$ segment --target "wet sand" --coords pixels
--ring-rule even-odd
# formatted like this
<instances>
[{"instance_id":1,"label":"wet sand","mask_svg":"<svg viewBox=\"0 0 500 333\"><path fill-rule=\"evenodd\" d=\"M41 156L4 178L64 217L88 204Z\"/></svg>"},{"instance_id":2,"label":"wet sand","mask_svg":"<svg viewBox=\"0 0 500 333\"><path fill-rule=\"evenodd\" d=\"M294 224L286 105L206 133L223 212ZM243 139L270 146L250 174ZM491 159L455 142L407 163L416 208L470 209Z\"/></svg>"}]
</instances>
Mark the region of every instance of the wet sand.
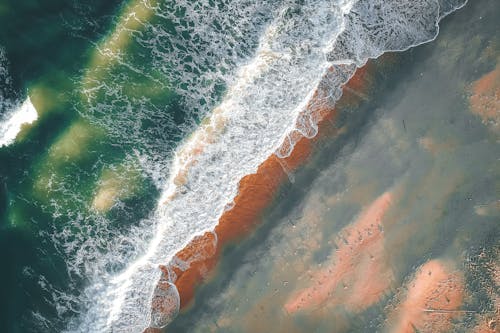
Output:
<instances>
[{"instance_id":1,"label":"wet sand","mask_svg":"<svg viewBox=\"0 0 500 333\"><path fill-rule=\"evenodd\" d=\"M495 329L498 306L495 275L495 244L498 234L498 211L494 195L498 185L492 152L496 144L490 124L470 108L472 95L489 105L496 100L491 72L495 70L495 43L484 30L492 32L492 18L485 15L491 2L477 3L469 13L454 15L435 42L404 54L384 59L393 74L382 74L380 66L361 79L375 90L345 89L343 100L307 149L305 161L289 177L283 170L275 175L282 180L281 188L268 197L275 200L270 206L261 208L264 213L244 212L255 221L244 233L234 229L224 239L229 249L212 264L219 269L205 276L205 284L197 289L195 301L187 305L166 331L179 332L375 332L489 332ZM477 49L473 55L467 50L472 40ZM464 28L464 22L470 22L475 29ZM482 254L481 246L492 249Z\"/></svg>"},{"instance_id":2,"label":"wet sand","mask_svg":"<svg viewBox=\"0 0 500 333\"><path fill-rule=\"evenodd\" d=\"M500 66L499 64L490 72L486 74L472 84L472 94L469 99L472 112L480 117L484 123L498 133L500 124Z\"/></svg>"},{"instance_id":3,"label":"wet sand","mask_svg":"<svg viewBox=\"0 0 500 333\"><path fill-rule=\"evenodd\" d=\"M311 310L312 308L324 306L328 299L329 305L342 305L351 311L358 312L379 301L390 286L393 280L392 272L383 253L384 249L382 219L390 207L394 195L390 192L386 192L379 197L360 215L356 221L339 232L338 248L332 261L324 269L313 273L312 281L313 285L299 292L290 299L284 306L288 313L294 313L303 309Z\"/></svg>"},{"instance_id":4,"label":"wet sand","mask_svg":"<svg viewBox=\"0 0 500 333\"><path fill-rule=\"evenodd\" d=\"M181 309L189 305L193 298L196 287L210 275L217 263L218 258L226 245L237 242L252 232L260 222L260 218L263 212L273 201L281 185L288 180L288 175L292 173L307 160L311 153L312 146L322 136L336 134L323 131L335 121L336 110L332 109L322 109L318 114L319 121L318 125L321 135L311 140L303 137L297 142L290 156L282 159L273 155L260 165L256 173L246 176L240 181L238 193L231 208L224 213L214 231L195 238L182 250L175 255L184 263L188 263L188 268L183 270L175 266L176 258L170 268L174 274L173 280L179 292ZM374 69L371 63L360 69L356 73L345 86L344 94L339 103L345 105L358 103L360 94L365 94L371 83L369 71Z\"/></svg>"},{"instance_id":5,"label":"wet sand","mask_svg":"<svg viewBox=\"0 0 500 333\"><path fill-rule=\"evenodd\" d=\"M460 306L462 305L464 284L462 274L454 272L450 266L454 264L438 259L429 261L420 268L413 279L408 284L404 300L398 304L394 313L389 314L389 332L400 333L411 333L416 331L433 332L437 333L442 332L449 332L452 327L452 320L461 315Z\"/></svg>"}]
</instances>

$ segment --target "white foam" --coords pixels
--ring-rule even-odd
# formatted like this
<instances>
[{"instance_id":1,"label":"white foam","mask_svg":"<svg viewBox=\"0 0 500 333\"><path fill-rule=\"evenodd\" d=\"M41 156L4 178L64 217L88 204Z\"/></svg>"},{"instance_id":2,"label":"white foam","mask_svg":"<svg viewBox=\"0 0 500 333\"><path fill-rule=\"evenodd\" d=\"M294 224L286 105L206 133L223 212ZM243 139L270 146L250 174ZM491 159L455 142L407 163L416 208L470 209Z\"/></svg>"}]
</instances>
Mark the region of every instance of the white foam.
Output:
<instances>
[{"instance_id":1,"label":"white foam","mask_svg":"<svg viewBox=\"0 0 500 333\"><path fill-rule=\"evenodd\" d=\"M24 102L5 114L0 121L0 147L9 145L13 143L21 130L24 124L30 124L37 120L38 114L30 99L29 95Z\"/></svg>"},{"instance_id":2,"label":"white foam","mask_svg":"<svg viewBox=\"0 0 500 333\"><path fill-rule=\"evenodd\" d=\"M92 298L89 311L83 315L80 326L70 331L139 332L151 324L151 301L155 286L160 276L158 266L168 264L175 253L181 249L195 236L213 229L227 206L236 196L240 179L256 171L257 167L273 153L284 156L290 153L298 137L291 132L308 137L316 136L317 130L311 100L313 96L317 104L333 105L341 95L341 87L367 59L377 57L384 52L402 50L434 39L438 31L437 25L440 19L439 2L431 0L418 2L395 0L378 1L372 0L348 1L309 0L297 4L293 1L282 1L272 13L272 18L263 29L253 56L239 66L227 80L227 91L221 102L213 109L211 117L181 144L175 155L154 218L157 222L146 226L156 228L144 247L143 254L132 262L120 273L97 279L86 291ZM189 8L198 15L202 15L203 5ZM189 262L170 262L184 270ZM159 327L167 323L152 323Z\"/></svg>"}]
</instances>

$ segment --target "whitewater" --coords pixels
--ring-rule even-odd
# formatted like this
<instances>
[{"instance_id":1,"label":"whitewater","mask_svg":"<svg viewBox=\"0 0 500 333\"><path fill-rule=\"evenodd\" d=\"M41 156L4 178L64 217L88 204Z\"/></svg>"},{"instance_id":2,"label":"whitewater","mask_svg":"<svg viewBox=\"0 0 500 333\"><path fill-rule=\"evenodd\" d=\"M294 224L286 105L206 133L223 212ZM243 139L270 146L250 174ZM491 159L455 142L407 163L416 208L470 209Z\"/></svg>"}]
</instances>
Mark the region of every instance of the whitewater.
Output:
<instances>
[{"instance_id":1,"label":"whitewater","mask_svg":"<svg viewBox=\"0 0 500 333\"><path fill-rule=\"evenodd\" d=\"M32 123L37 120L38 114L28 95L23 102L17 102L7 97L8 94L11 89L11 78L8 71L9 64L4 50L0 46L0 148L12 144L21 130L23 125Z\"/></svg>"},{"instance_id":2,"label":"whitewater","mask_svg":"<svg viewBox=\"0 0 500 333\"><path fill-rule=\"evenodd\" d=\"M150 237L142 238L130 235L130 240L144 242L139 247L144 249L118 273L110 275L95 273L100 279L90 276L84 295L88 296L80 315L68 327L67 332L141 332L148 327L164 327L174 318L179 306L179 296L174 286L170 295L173 313L160 318L152 318L151 303L155 287L162 274L158 266L171 264L183 270L189 267L189 262L181 262L172 257L196 236L212 230L237 194L239 181L246 175L254 173L260 164L273 154L282 157L287 157L300 137L313 138L317 133L316 108L333 108L342 93L342 85L369 59L390 51L401 51L434 40L439 32L439 22L444 16L466 4L461 0L429 0L425 1L377 0L320 0L298 1L288 0L262 5L269 18L259 22L257 45L253 53L235 62L235 69L224 76L227 88L221 100L196 130L177 147L169 171L169 177L162 186L163 190L151 223L142 227L153 228ZM231 8L235 10L249 8L247 1L234 1ZM187 4L182 4L197 15L203 15L203 7ZM112 261L114 257L103 255L101 260ZM154 15L167 15L157 10ZM238 15L245 16L244 10ZM250 17L246 24L253 22Z\"/></svg>"},{"instance_id":3,"label":"whitewater","mask_svg":"<svg viewBox=\"0 0 500 333\"><path fill-rule=\"evenodd\" d=\"M21 130L24 124L30 124L34 122L38 118L38 114L29 97L27 97L25 101L21 104L6 113L6 114L0 122L0 147L9 145L13 143Z\"/></svg>"}]
</instances>

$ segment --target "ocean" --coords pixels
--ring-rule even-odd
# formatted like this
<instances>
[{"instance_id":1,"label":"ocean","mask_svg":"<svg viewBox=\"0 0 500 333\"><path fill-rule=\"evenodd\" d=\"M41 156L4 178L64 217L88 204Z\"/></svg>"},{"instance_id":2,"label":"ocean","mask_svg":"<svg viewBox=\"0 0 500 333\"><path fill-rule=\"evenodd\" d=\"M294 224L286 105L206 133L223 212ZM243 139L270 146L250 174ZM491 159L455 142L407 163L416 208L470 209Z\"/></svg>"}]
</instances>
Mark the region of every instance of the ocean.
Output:
<instances>
[{"instance_id":1,"label":"ocean","mask_svg":"<svg viewBox=\"0 0 500 333\"><path fill-rule=\"evenodd\" d=\"M147 328L177 332L318 331L340 332L388 330L397 327L410 279L418 279L419 269L430 267L452 280L471 297L446 311L465 311L454 331L466 331L481 319L471 313L492 313L494 281L483 269L470 265L484 248L483 266L493 265L498 252L497 158L498 142L496 86L482 76L496 73L498 44L495 1L428 0L424 1L312 0L202 0L198 1L130 0L126 1L49 1L0 4L0 248L2 256L0 327L5 332L142 332ZM253 206L241 200L243 177L254 174L272 157L286 176L284 180L255 180L255 190L276 183L276 194L257 215L261 225L225 243L225 235L214 229L225 215L236 231L246 218L233 212ZM215 244L216 267L198 265L207 254L198 248L188 257L178 251L192 248L192 238L206 234ZM311 152L299 165L288 164L302 140L311 140ZM339 259L351 260L337 277L320 277L326 273L315 265L337 269ZM375 293L360 276L383 276ZM375 215L385 221L373 231L364 216ZM348 237L370 228L366 245ZM423 318L423 331L439 331L434 322ZM200 281L188 280L193 268L202 271ZM332 286L312 291L307 280ZM319 126L334 111L329 130ZM362 77L366 89L348 80ZM354 291L340 293L350 279ZM182 285L195 289L188 300ZM365 264L367 250L372 258L376 264ZM300 300L308 292L313 301ZM464 296L450 295L451 303ZM364 77L359 68L368 68Z\"/></svg>"}]
</instances>

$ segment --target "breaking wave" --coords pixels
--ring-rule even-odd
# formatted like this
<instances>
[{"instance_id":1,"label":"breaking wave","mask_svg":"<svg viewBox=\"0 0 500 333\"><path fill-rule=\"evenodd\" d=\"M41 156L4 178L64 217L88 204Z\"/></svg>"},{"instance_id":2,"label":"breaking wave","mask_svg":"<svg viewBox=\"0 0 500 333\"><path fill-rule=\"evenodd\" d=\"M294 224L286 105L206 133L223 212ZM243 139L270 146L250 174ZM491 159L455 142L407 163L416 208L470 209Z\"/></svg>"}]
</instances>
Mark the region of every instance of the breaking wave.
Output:
<instances>
[{"instance_id":1,"label":"breaking wave","mask_svg":"<svg viewBox=\"0 0 500 333\"><path fill-rule=\"evenodd\" d=\"M141 4L153 14L147 21L141 21L133 36L141 51L133 56L112 48L102 54L112 54L113 65L96 67L85 75L83 85L84 102L79 107L83 115L105 127L125 144L139 141L143 143L138 152L145 167L162 173L156 177L162 192L156 212L123 235L106 230L104 222L91 233L101 243L97 251L92 244L73 255L69 261L78 261L77 270L90 282L78 300L82 308L66 329L70 332L139 332L150 326L163 328L174 315L179 306L172 306L172 315L157 317L151 315L151 304L161 273L158 267L170 263L184 269L190 262L172 261L174 255L194 237L214 228L223 212L236 195L241 178L256 171L258 166L272 154L282 157L289 155L298 139L317 135L317 109L333 107L342 94L342 85L370 58L375 58L388 51L401 51L432 40L438 35L440 19L463 5L466 1L440 0L413 1L391 0L311 0L255 1L145 1ZM174 90L188 116L180 125L154 101L138 98L132 102L123 86L130 78L114 74L123 68L146 78L166 94ZM132 57L145 57L154 70L139 66ZM170 152L165 148L188 133L193 132ZM170 297L173 305L178 304L178 293L173 289L163 297ZM72 253L77 245L65 244L63 250ZM147 120L154 123L148 127L136 125ZM103 82L99 77L112 77L112 82ZM166 137L167 131L175 131L175 136ZM109 269L111 265L122 269Z\"/></svg>"},{"instance_id":2,"label":"breaking wave","mask_svg":"<svg viewBox=\"0 0 500 333\"><path fill-rule=\"evenodd\" d=\"M8 70L8 62L4 50L0 48L0 147L7 146L13 143L20 131L23 125L32 123L39 117L29 97L22 103L16 102L16 98L12 99L11 80Z\"/></svg>"},{"instance_id":3,"label":"breaking wave","mask_svg":"<svg viewBox=\"0 0 500 333\"><path fill-rule=\"evenodd\" d=\"M9 145L14 142L21 129L24 124L31 124L38 118L38 114L29 97L21 104L16 106L12 109L7 112L0 120L0 147Z\"/></svg>"}]
</instances>

